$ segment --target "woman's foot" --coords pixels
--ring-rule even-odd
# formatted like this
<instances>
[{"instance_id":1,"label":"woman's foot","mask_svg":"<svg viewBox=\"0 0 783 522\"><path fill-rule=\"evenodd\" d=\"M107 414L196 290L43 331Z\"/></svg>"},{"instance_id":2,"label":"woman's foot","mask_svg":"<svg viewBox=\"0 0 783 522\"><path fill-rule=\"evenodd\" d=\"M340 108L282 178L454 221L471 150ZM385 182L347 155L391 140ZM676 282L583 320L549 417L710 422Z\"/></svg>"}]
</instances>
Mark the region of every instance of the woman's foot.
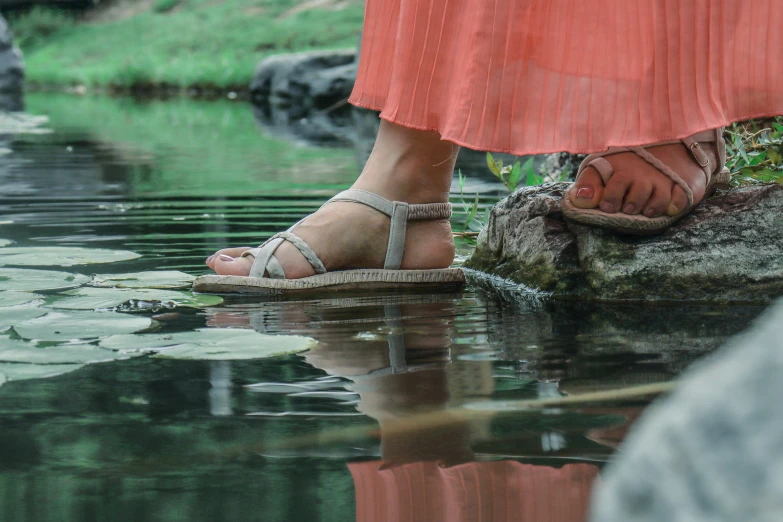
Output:
<instances>
[{"instance_id":1,"label":"woman's foot","mask_svg":"<svg viewBox=\"0 0 783 522\"><path fill-rule=\"evenodd\" d=\"M449 193L458 147L448 142L441 141L437 133L406 128L383 121L376 144L365 168L353 188L370 191L387 199L415 204L448 202ZM383 268L389 236L390 221L388 217L362 204L343 202L336 202L321 208L296 227L295 233L308 244L322 261L327 271L367 268ZM434 269L447 268L453 262L455 249L451 227L447 220L432 221L415 221L408 223L401 269ZM207 259L206 264L218 274L248 276L254 257L240 257L249 247L222 249ZM293 245L285 242L276 250L275 256L281 264L288 279L296 279L316 274L310 264Z\"/></svg>"},{"instance_id":2,"label":"woman's foot","mask_svg":"<svg viewBox=\"0 0 783 522\"><path fill-rule=\"evenodd\" d=\"M571 201L575 207L586 209L598 209L607 214L622 213L629 215L641 215L651 218L666 216L674 217L684 211L688 205L688 197L683 189L649 163L632 152L625 152L607 157L615 172L605 187L601 177L594 167L588 167L570 189ZM683 143L646 147L646 150L655 156L677 173L692 190L694 206L704 198L707 184L705 173ZM713 171L719 166L717 149L715 143L701 143L700 147L705 152Z\"/></svg>"}]
</instances>

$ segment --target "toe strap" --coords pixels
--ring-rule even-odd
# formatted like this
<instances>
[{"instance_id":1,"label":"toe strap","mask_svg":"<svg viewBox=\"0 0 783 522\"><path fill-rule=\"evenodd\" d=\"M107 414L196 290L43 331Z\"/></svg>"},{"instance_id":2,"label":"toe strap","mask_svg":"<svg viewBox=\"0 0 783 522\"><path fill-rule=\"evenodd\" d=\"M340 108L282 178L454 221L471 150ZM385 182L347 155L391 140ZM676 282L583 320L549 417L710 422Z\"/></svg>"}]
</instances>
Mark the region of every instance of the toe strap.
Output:
<instances>
[{"instance_id":1,"label":"toe strap","mask_svg":"<svg viewBox=\"0 0 783 522\"><path fill-rule=\"evenodd\" d=\"M281 232L273 236L258 248L250 249L242 253L240 257L255 257L254 261L249 274L250 277L264 277L267 272L271 278L280 279L285 279L285 273L280 263L274 255L277 248L285 242L287 242L295 246L312 267L319 274L326 273L326 269L322 262L306 242L291 232Z\"/></svg>"}]
</instances>

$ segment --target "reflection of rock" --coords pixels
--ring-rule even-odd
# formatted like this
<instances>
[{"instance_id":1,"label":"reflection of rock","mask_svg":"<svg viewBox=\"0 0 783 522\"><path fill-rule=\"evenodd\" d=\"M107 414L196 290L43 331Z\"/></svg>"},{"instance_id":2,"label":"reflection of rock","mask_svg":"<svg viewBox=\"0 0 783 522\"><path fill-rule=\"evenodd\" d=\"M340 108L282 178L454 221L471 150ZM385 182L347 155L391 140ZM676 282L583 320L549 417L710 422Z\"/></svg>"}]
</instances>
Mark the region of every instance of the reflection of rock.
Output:
<instances>
[{"instance_id":1,"label":"reflection of rock","mask_svg":"<svg viewBox=\"0 0 783 522\"><path fill-rule=\"evenodd\" d=\"M518 282L560 295L573 294L596 299L767 300L783 294L783 229L780 216L783 209L783 187L779 185L742 188L720 194L701 205L664 234L646 238L623 236L597 229L564 223L560 209L561 198L568 184L548 184L521 189L502 201L493 209L487 229L479 239L476 252L466 266L512 279Z\"/></svg>"},{"instance_id":2,"label":"reflection of rock","mask_svg":"<svg viewBox=\"0 0 783 522\"><path fill-rule=\"evenodd\" d=\"M2 15L0 15L0 110L9 111L21 111L23 108L23 94L24 66L21 52L18 48L14 46L11 37L11 33Z\"/></svg>"},{"instance_id":3,"label":"reflection of rock","mask_svg":"<svg viewBox=\"0 0 783 522\"><path fill-rule=\"evenodd\" d=\"M783 393L783 303L778 303L760 322L753 333L738 338L712 359L684 377L671 397L653 406L631 433L620 458L609 467L597 492L591 520L595 522L776 521L783 515L783 479L780 460L783 448L783 412L778 401Z\"/></svg>"}]
</instances>

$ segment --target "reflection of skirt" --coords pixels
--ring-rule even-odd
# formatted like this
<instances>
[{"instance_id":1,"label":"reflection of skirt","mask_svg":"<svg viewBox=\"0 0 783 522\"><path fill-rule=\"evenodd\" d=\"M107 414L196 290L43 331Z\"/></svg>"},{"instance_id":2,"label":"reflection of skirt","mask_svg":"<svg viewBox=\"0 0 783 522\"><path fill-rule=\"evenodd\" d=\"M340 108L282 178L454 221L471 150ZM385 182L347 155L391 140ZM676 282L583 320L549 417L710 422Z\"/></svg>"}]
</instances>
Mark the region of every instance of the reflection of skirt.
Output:
<instances>
[{"instance_id":1,"label":"reflection of skirt","mask_svg":"<svg viewBox=\"0 0 783 522\"><path fill-rule=\"evenodd\" d=\"M349 463L356 490L357 522L581 522L585 521L591 489L598 475L598 467L586 464L571 464L559 469L523 464L513 461L497 461L465 464L443 469L433 462L418 462L382 470L380 462Z\"/></svg>"},{"instance_id":2,"label":"reflection of skirt","mask_svg":"<svg viewBox=\"0 0 783 522\"><path fill-rule=\"evenodd\" d=\"M783 113L783 55L780 51L783 32L783 0L367 0L359 73L351 100L356 105L382 111L381 118L414 128L438 130L444 138L473 148L522 154L562 151L589 152L617 145L635 145L681 137L743 119Z\"/></svg>"}]
</instances>

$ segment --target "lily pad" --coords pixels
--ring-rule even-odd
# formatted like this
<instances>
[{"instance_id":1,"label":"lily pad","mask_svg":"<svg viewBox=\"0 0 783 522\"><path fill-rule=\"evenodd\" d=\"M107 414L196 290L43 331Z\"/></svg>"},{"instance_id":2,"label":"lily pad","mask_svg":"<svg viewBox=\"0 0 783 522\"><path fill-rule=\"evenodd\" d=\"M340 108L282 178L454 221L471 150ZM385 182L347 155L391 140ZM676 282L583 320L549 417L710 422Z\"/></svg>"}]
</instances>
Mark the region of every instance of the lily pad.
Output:
<instances>
[{"instance_id":1,"label":"lily pad","mask_svg":"<svg viewBox=\"0 0 783 522\"><path fill-rule=\"evenodd\" d=\"M4 247L12 243L13 243L13 241L6 239L4 239L0 238L0 247Z\"/></svg>"},{"instance_id":2,"label":"lily pad","mask_svg":"<svg viewBox=\"0 0 783 522\"><path fill-rule=\"evenodd\" d=\"M35 379L52 377L69 373L85 366L80 364L52 364L42 365L38 364L0 363L0 387L5 382Z\"/></svg>"},{"instance_id":3,"label":"lily pad","mask_svg":"<svg viewBox=\"0 0 783 522\"><path fill-rule=\"evenodd\" d=\"M51 312L43 316L14 325L14 329L18 335L26 339L32 339L44 341L65 341L77 339L93 339L114 335L130 333L146 329L152 324L150 318L112 312L73 312L69 313Z\"/></svg>"},{"instance_id":4,"label":"lily pad","mask_svg":"<svg viewBox=\"0 0 783 522\"><path fill-rule=\"evenodd\" d=\"M222 298L218 296L202 294L197 295L187 292L139 288L98 288L86 287L65 292L61 295L69 296L51 303L51 308L81 310L93 310L113 308L132 302L143 308L145 303L156 304L168 307L186 307L199 308L217 305L223 302Z\"/></svg>"},{"instance_id":5,"label":"lily pad","mask_svg":"<svg viewBox=\"0 0 783 522\"><path fill-rule=\"evenodd\" d=\"M48 311L45 309L34 307L5 307L0 310L0 333L15 325L23 322L29 320L45 315Z\"/></svg>"},{"instance_id":6,"label":"lily pad","mask_svg":"<svg viewBox=\"0 0 783 522\"><path fill-rule=\"evenodd\" d=\"M106 288L112 287L121 288L171 289L181 289L190 288L195 277L191 275L178 271L151 271L145 272L122 274L106 274L94 276L90 286Z\"/></svg>"},{"instance_id":7,"label":"lily pad","mask_svg":"<svg viewBox=\"0 0 783 522\"><path fill-rule=\"evenodd\" d=\"M88 282L90 278L84 275L65 272L9 268L0 268L0 290L27 291L25 292L52 290L63 290L77 287Z\"/></svg>"},{"instance_id":8,"label":"lily pad","mask_svg":"<svg viewBox=\"0 0 783 522\"><path fill-rule=\"evenodd\" d=\"M20 305L33 305L38 299L42 303L43 296L38 295L25 292L8 292L0 291L0 308L17 306Z\"/></svg>"},{"instance_id":9,"label":"lily pad","mask_svg":"<svg viewBox=\"0 0 783 522\"><path fill-rule=\"evenodd\" d=\"M43 348L37 347L32 343L16 340L12 340L7 337L0 336L0 362L7 363L22 363L46 365L55 364L82 364L104 362L128 357L128 355L115 352L106 351L89 344L75 345L60 345Z\"/></svg>"},{"instance_id":10,"label":"lily pad","mask_svg":"<svg viewBox=\"0 0 783 522\"><path fill-rule=\"evenodd\" d=\"M74 247L5 247L0 258L0 266L53 266L68 267L78 265L111 263L136 259L142 256L134 252L121 250L93 249Z\"/></svg>"},{"instance_id":11,"label":"lily pad","mask_svg":"<svg viewBox=\"0 0 783 522\"><path fill-rule=\"evenodd\" d=\"M166 334L118 335L102 340L100 346L107 349L116 350L122 353L147 352L156 352L159 357L193 360L232 360L257 359L302 352L311 348L317 343L314 339L300 336L274 336L257 333L253 330L236 329L204 328L196 331Z\"/></svg>"}]
</instances>

